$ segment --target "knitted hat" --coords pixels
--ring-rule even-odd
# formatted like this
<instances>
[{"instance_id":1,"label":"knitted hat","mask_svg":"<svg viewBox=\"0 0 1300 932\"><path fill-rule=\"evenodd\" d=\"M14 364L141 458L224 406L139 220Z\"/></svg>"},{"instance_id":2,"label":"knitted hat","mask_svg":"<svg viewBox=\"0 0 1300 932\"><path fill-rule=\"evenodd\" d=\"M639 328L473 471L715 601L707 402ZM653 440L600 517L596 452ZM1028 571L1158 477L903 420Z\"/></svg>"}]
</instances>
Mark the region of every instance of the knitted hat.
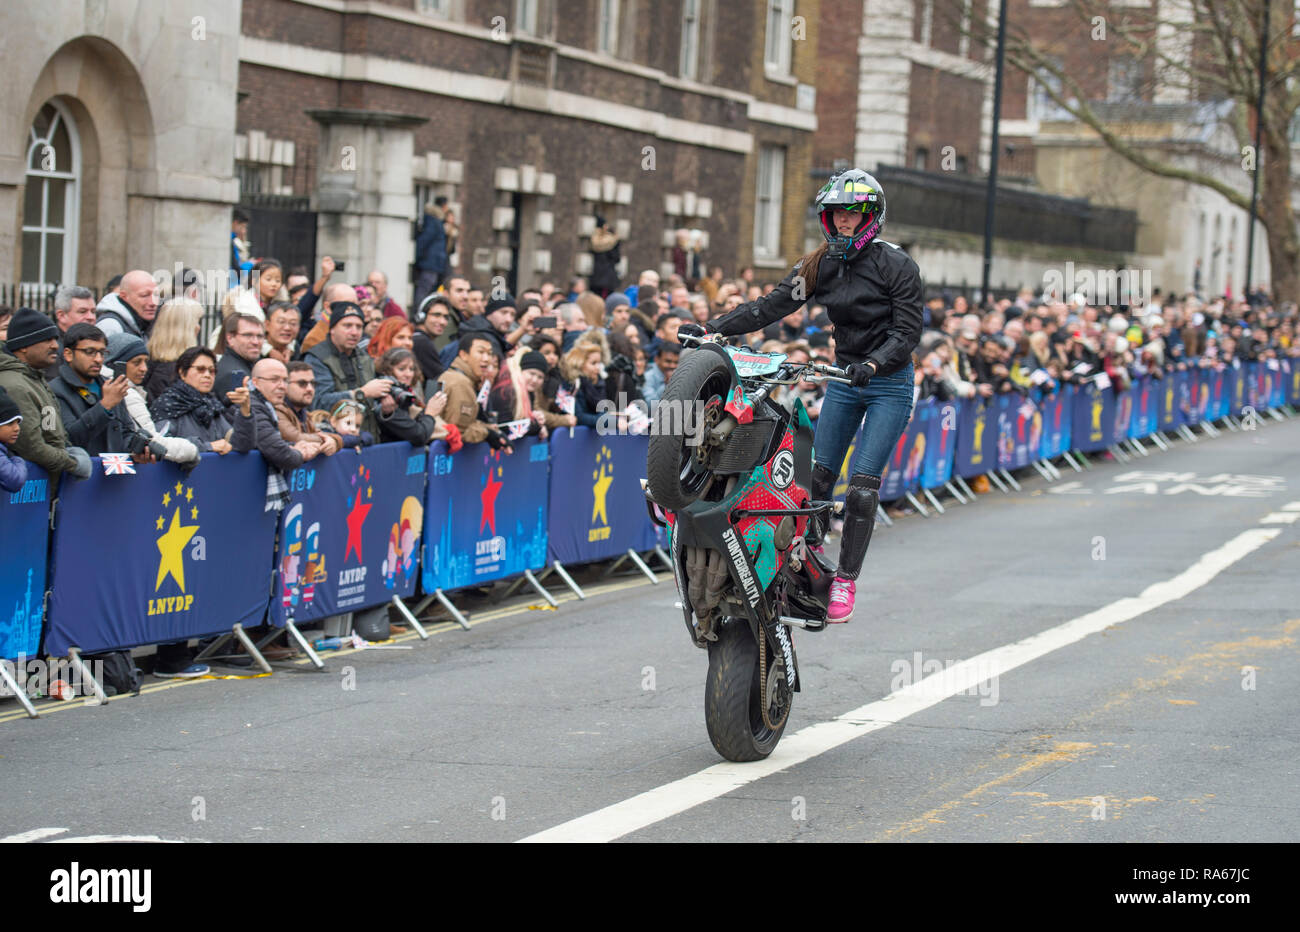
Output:
<instances>
[{"instance_id":1,"label":"knitted hat","mask_svg":"<svg viewBox=\"0 0 1300 932\"><path fill-rule=\"evenodd\" d=\"M485 315L489 315L502 308L509 308L513 309L517 306L514 297L508 294L499 298L495 297L488 301L485 308Z\"/></svg>"},{"instance_id":2,"label":"knitted hat","mask_svg":"<svg viewBox=\"0 0 1300 932\"><path fill-rule=\"evenodd\" d=\"M544 355L536 351L530 351L523 354L519 364L521 370L533 369L545 373L549 370L549 366Z\"/></svg>"},{"instance_id":3,"label":"knitted hat","mask_svg":"<svg viewBox=\"0 0 1300 932\"><path fill-rule=\"evenodd\" d=\"M350 318L355 318L365 323L365 316L359 305L349 301L331 302L330 309L329 328L332 329L344 320Z\"/></svg>"},{"instance_id":4,"label":"knitted hat","mask_svg":"<svg viewBox=\"0 0 1300 932\"><path fill-rule=\"evenodd\" d=\"M21 421L22 417L18 406L7 393L4 388L0 387L0 426L4 426L15 421Z\"/></svg>"},{"instance_id":5,"label":"knitted hat","mask_svg":"<svg viewBox=\"0 0 1300 932\"><path fill-rule=\"evenodd\" d=\"M105 365L108 366L115 362L131 360L140 355L148 355L147 346L141 338L129 333L123 332L114 334L108 338Z\"/></svg>"},{"instance_id":6,"label":"knitted hat","mask_svg":"<svg viewBox=\"0 0 1300 932\"><path fill-rule=\"evenodd\" d=\"M11 351L25 348L50 339L58 339L60 335L58 329L49 317L38 311L28 308L21 308L12 315L5 347Z\"/></svg>"},{"instance_id":7,"label":"knitted hat","mask_svg":"<svg viewBox=\"0 0 1300 932\"><path fill-rule=\"evenodd\" d=\"M614 291L605 300L605 310L607 314L611 314L616 307L623 305L631 305L627 295L622 292Z\"/></svg>"}]
</instances>

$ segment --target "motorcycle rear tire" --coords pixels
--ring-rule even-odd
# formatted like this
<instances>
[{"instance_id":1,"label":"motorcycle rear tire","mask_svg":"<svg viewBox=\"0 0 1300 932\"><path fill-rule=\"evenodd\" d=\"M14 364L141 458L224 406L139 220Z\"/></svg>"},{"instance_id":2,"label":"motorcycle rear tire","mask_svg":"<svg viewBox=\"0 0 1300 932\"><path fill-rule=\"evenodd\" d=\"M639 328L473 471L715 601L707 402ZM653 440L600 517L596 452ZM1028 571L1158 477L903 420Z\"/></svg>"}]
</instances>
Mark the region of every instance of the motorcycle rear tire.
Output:
<instances>
[{"instance_id":1,"label":"motorcycle rear tire","mask_svg":"<svg viewBox=\"0 0 1300 932\"><path fill-rule=\"evenodd\" d=\"M668 384L656 409L655 424L650 436L647 460L647 480L651 497L662 508L672 511L683 509L698 499L708 486L711 477L698 476L690 477L688 468L695 448L687 443L686 425L685 412L691 412L690 417L698 416L697 402L706 402L715 395L720 395L724 404L732 382L732 374L725 359L713 352L695 350L684 355Z\"/></svg>"},{"instance_id":2,"label":"motorcycle rear tire","mask_svg":"<svg viewBox=\"0 0 1300 932\"><path fill-rule=\"evenodd\" d=\"M720 627L717 640L709 643L709 666L705 697L706 726L713 746L722 757L732 762L750 762L765 759L775 748L789 719L788 711L779 728L770 730L763 722L760 701L759 651L748 623L742 618L729 618Z\"/></svg>"}]
</instances>

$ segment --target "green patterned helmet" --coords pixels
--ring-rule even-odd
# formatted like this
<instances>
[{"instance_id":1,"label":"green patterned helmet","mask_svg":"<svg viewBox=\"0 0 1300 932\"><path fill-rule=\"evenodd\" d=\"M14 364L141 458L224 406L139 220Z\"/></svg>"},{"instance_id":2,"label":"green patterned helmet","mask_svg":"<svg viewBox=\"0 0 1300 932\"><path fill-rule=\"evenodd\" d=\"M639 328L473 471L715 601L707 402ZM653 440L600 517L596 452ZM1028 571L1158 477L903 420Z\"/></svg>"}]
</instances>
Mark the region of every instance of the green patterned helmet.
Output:
<instances>
[{"instance_id":1,"label":"green patterned helmet","mask_svg":"<svg viewBox=\"0 0 1300 932\"><path fill-rule=\"evenodd\" d=\"M846 259L855 257L877 236L885 220L886 205L884 192L879 183L873 176L859 169L850 169L833 175L817 194L816 199L823 234L829 246L828 257ZM861 218L852 234L846 236L838 233L833 221L833 211L836 207L861 214Z\"/></svg>"}]
</instances>

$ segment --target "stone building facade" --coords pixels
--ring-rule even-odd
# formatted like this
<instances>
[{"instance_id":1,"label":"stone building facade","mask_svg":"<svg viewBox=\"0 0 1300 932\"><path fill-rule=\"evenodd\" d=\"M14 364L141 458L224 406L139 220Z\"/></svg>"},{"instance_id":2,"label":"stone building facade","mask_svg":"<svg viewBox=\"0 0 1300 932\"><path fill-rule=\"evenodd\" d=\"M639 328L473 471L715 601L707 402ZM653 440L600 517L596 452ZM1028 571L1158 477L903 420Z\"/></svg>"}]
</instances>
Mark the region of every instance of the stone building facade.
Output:
<instances>
[{"instance_id":1,"label":"stone building facade","mask_svg":"<svg viewBox=\"0 0 1300 932\"><path fill-rule=\"evenodd\" d=\"M239 195L231 161L239 51L239 0L188 0L184 4L123 0L46 0L40 3L8 3L0 7L0 33L5 36L6 95L0 105L0 255L0 273L7 281L28 283L31 294L52 282L73 282L101 288L109 278L129 268L171 269L178 260L190 267L224 269L228 264L230 212Z\"/></svg>"}]
</instances>

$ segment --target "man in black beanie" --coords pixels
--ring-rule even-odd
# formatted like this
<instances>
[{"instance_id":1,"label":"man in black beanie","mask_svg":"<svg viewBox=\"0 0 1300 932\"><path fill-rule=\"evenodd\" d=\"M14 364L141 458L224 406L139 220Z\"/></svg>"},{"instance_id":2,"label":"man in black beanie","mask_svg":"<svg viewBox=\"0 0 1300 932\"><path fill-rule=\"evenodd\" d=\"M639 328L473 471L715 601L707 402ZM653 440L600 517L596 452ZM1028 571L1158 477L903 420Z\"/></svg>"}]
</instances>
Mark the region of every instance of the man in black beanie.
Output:
<instances>
[{"instance_id":1,"label":"man in black beanie","mask_svg":"<svg viewBox=\"0 0 1300 932\"><path fill-rule=\"evenodd\" d=\"M303 359L311 365L316 381L315 408L330 410L341 401L350 400L362 404L365 414L361 429L379 437L379 424L371 403L381 399L383 414L390 414L396 405L389 396L393 383L376 377L373 358L358 347L364 331L364 315L359 305L350 301L337 301L330 304L329 337L309 349Z\"/></svg>"},{"instance_id":2,"label":"man in black beanie","mask_svg":"<svg viewBox=\"0 0 1300 932\"><path fill-rule=\"evenodd\" d=\"M90 477L91 463L85 451L69 446L57 402L42 374L47 367L58 363L59 337L57 327L47 316L29 308L20 308L11 320L4 352L0 352L0 384L18 407L22 417L20 433L11 448L13 453L41 467L53 476L66 471L83 478Z\"/></svg>"}]
</instances>

